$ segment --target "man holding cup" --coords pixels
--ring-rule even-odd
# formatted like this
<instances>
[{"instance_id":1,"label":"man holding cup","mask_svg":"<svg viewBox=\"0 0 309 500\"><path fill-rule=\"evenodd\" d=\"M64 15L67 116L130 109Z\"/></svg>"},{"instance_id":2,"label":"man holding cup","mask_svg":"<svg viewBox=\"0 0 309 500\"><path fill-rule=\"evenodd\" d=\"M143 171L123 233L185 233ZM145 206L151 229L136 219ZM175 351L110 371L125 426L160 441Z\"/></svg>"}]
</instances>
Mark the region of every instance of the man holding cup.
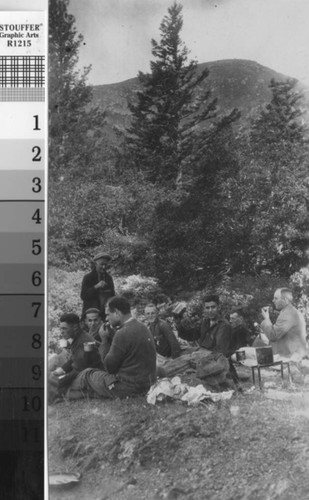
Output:
<instances>
[{"instance_id":1,"label":"man holding cup","mask_svg":"<svg viewBox=\"0 0 309 500\"><path fill-rule=\"evenodd\" d=\"M73 313L65 313L60 318L60 330L63 340L66 341L66 347L69 352L68 360L61 366L52 371L49 377L49 403L53 402L58 397L65 393L68 388L79 372L88 367L95 367L99 368L101 365L100 357L94 341L93 337L87 333L81 330L79 317Z\"/></svg>"},{"instance_id":2,"label":"man holding cup","mask_svg":"<svg viewBox=\"0 0 309 500\"><path fill-rule=\"evenodd\" d=\"M264 319L260 325L263 332L268 338L273 349L273 353L281 356L290 358L293 354L301 358L307 354L306 333L306 329L305 320L302 314L292 305L293 297L291 290L287 288L280 288L275 291L273 302L276 309L280 312L275 324L272 324L269 314L269 306L263 307L261 312Z\"/></svg>"}]
</instances>

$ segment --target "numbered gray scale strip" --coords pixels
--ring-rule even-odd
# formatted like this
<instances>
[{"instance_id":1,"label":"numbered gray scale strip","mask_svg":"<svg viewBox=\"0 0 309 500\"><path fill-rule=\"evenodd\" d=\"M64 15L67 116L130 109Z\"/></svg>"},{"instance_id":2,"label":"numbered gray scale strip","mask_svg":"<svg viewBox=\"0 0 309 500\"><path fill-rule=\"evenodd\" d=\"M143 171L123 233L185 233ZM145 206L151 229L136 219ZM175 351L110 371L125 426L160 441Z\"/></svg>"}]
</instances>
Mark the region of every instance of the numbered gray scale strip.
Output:
<instances>
[{"instance_id":1,"label":"numbered gray scale strip","mask_svg":"<svg viewBox=\"0 0 309 500\"><path fill-rule=\"evenodd\" d=\"M44 364L45 343L44 326L45 292L44 280L45 270L45 179L47 132L46 73L47 23L47 2L40 2L45 11L11 12L1 12L0 65L0 229L2 245L0 255L0 461L4 464L0 480L0 498L22 498L26 500L40 500L44 498Z\"/></svg>"}]
</instances>

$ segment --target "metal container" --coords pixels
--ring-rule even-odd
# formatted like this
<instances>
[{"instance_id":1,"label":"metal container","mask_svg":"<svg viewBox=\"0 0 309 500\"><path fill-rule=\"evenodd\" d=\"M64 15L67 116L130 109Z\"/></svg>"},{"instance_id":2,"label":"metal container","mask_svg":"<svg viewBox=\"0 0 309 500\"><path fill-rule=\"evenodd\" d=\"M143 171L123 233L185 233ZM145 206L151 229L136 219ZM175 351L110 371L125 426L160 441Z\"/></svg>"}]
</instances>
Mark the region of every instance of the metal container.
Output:
<instances>
[{"instance_id":1,"label":"metal container","mask_svg":"<svg viewBox=\"0 0 309 500\"><path fill-rule=\"evenodd\" d=\"M90 352L94 350L95 348L96 342L84 342L84 351L86 352Z\"/></svg>"},{"instance_id":2,"label":"metal container","mask_svg":"<svg viewBox=\"0 0 309 500\"><path fill-rule=\"evenodd\" d=\"M260 365L272 364L273 362L273 351L271 346L267 346L263 347L257 347L256 349L256 353L257 363Z\"/></svg>"},{"instance_id":3,"label":"metal container","mask_svg":"<svg viewBox=\"0 0 309 500\"><path fill-rule=\"evenodd\" d=\"M236 361L242 361L246 359L246 355L245 350L237 350L236 353Z\"/></svg>"}]
</instances>

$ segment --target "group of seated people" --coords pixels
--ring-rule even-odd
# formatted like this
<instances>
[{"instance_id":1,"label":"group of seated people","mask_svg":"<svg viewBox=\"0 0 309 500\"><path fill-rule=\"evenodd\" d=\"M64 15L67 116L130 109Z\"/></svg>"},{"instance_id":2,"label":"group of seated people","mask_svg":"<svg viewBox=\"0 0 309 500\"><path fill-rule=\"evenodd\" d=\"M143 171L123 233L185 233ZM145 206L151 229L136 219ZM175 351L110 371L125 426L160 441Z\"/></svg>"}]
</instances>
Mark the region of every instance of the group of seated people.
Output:
<instances>
[{"instance_id":1,"label":"group of seated people","mask_svg":"<svg viewBox=\"0 0 309 500\"><path fill-rule=\"evenodd\" d=\"M275 291L273 302L279 314L275 324L271 322L268 306L261 309L263 320L259 327L260 332L256 337L246 326L242 309L231 310L230 322L220 315L220 298L213 294L204 298L204 314L198 329L186 312L186 303L181 302L173 309L174 331L170 322L162 319L155 304L149 304L144 308L144 322L133 317L129 301L122 297L113 296L106 299L106 295L92 307L84 308L82 323L76 314L72 313L63 314L59 321L61 334L68 344L68 348L58 355L53 356L49 365L49 401L52 402L64 395L69 399L76 399L86 397L111 398L133 396L146 393L158 377L158 356L173 360L182 356L193 348L222 354L229 360L234 352L241 347L251 345L271 345L274 353L290 358L296 353L300 358L307 355L306 328L304 317L292 304L293 298L291 291L285 287ZM85 298L96 297L94 290L104 290L105 282L98 275L90 285L93 289ZM95 279L99 279L100 285L97 289ZM85 297L84 280L82 290ZM94 305L88 300L88 305ZM98 260L102 259L101 253Z\"/></svg>"}]
</instances>

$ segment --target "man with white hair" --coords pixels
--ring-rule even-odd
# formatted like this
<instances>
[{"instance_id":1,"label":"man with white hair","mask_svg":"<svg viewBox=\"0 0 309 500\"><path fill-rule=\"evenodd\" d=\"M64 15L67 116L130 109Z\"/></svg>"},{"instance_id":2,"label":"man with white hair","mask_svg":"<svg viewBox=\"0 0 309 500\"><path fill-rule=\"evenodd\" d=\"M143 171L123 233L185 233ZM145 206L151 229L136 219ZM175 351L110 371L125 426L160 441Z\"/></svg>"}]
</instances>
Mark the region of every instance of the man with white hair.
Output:
<instances>
[{"instance_id":1,"label":"man with white hair","mask_svg":"<svg viewBox=\"0 0 309 500\"><path fill-rule=\"evenodd\" d=\"M281 356L290 358L292 355L296 354L302 357L307 354L306 333L306 329L305 320L302 314L292 305L293 297L291 290L287 288L280 288L275 291L273 302L275 307L280 313L275 324L272 324L269 315L269 307L262 308L262 314L264 319L261 324L261 328L266 335L272 345L274 354L278 354Z\"/></svg>"}]
</instances>

